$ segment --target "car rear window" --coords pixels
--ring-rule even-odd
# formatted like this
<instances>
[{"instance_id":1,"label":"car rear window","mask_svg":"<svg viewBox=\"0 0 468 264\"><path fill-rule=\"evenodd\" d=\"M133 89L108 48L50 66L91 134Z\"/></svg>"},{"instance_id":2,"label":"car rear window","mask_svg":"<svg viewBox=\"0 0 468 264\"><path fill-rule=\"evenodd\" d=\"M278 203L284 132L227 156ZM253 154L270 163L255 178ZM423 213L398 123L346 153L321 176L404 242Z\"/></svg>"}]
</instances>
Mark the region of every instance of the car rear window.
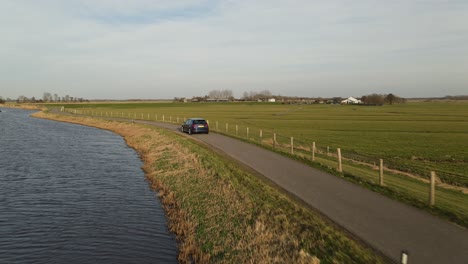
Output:
<instances>
[{"instance_id":1,"label":"car rear window","mask_svg":"<svg viewBox=\"0 0 468 264\"><path fill-rule=\"evenodd\" d=\"M204 120L194 120L193 123L196 124L206 124L206 121Z\"/></svg>"}]
</instances>

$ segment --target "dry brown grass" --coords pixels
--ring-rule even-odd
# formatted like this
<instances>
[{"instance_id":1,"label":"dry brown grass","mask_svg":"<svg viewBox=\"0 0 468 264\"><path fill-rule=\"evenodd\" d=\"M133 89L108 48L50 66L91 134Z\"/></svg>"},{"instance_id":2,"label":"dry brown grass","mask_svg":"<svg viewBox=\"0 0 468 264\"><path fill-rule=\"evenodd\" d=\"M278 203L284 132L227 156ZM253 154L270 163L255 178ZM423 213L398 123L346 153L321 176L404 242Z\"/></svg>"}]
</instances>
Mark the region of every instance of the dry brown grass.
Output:
<instances>
[{"instance_id":1,"label":"dry brown grass","mask_svg":"<svg viewBox=\"0 0 468 264\"><path fill-rule=\"evenodd\" d=\"M157 190L166 212L170 230L176 234L179 247L178 261L182 263L321 263L338 263L374 263L382 261L379 257L328 225L310 211L259 179L242 171L232 164L227 163L216 155L184 138L165 131L135 124L116 122L84 117L65 116L41 113L35 113L35 117L46 118L91 126L112 131L123 136L129 146L137 150L144 163L143 169L153 188Z\"/></svg>"}]
</instances>

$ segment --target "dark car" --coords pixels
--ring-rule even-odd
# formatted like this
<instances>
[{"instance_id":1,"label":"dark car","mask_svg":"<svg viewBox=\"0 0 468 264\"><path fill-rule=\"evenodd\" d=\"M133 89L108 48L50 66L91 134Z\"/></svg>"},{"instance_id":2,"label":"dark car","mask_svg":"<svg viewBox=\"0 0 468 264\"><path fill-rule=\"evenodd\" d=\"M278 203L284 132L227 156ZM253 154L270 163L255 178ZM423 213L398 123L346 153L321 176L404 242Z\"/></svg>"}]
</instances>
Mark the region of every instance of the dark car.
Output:
<instances>
[{"instance_id":1,"label":"dark car","mask_svg":"<svg viewBox=\"0 0 468 264\"><path fill-rule=\"evenodd\" d=\"M208 134L209 132L209 126L205 119L199 118L189 118L183 123L181 128L182 132L187 132L188 134L199 133L204 133Z\"/></svg>"}]
</instances>

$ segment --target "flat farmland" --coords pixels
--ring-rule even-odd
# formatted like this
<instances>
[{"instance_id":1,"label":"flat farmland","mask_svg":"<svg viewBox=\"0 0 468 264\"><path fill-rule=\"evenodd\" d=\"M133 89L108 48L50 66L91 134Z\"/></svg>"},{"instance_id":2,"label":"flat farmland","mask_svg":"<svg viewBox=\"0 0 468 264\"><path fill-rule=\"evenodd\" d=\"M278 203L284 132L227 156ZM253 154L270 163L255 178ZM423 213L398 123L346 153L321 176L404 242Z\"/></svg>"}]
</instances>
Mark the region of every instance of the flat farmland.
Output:
<instances>
[{"instance_id":1,"label":"flat farmland","mask_svg":"<svg viewBox=\"0 0 468 264\"><path fill-rule=\"evenodd\" d=\"M283 104L279 103L140 103L72 104L65 107L91 111L98 115L122 116L134 119L146 119L177 122L189 117L202 117L208 119L212 130L216 130L215 124L218 123L218 130L225 132L226 124L230 125L228 129L233 134L236 125L239 135L248 127L251 135L256 135L261 129L264 140L276 133L278 141L289 142L289 137L294 137L296 145L310 146L315 141L318 149L333 151L337 148L341 148L343 156L372 163L383 158L388 166L426 178L431 170L436 171L442 180L452 185L468 186L467 172L468 150L468 102L419 102L405 104L376 106Z\"/></svg>"}]
</instances>

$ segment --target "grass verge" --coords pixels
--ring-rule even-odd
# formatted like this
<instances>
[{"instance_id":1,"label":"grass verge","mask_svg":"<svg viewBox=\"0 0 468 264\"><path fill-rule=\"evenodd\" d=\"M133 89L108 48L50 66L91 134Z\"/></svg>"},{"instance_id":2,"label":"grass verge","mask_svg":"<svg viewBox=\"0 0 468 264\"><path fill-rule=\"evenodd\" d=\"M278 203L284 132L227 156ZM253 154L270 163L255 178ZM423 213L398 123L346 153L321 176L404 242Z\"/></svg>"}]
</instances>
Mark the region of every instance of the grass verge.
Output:
<instances>
[{"instance_id":1,"label":"grass verge","mask_svg":"<svg viewBox=\"0 0 468 264\"><path fill-rule=\"evenodd\" d=\"M165 130L147 126L82 117L55 115L41 112L36 114L37 117L86 125L110 130L124 137L128 145L137 151L144 162L144 170L153 188L158 191L169 221L169 228L177 235L179 246L179 262L184 263L368 263L384 263L384 259L330 224L308 208L259 178L241 169L234 163L189 139Z\"/></svg>"}]
</instances>

